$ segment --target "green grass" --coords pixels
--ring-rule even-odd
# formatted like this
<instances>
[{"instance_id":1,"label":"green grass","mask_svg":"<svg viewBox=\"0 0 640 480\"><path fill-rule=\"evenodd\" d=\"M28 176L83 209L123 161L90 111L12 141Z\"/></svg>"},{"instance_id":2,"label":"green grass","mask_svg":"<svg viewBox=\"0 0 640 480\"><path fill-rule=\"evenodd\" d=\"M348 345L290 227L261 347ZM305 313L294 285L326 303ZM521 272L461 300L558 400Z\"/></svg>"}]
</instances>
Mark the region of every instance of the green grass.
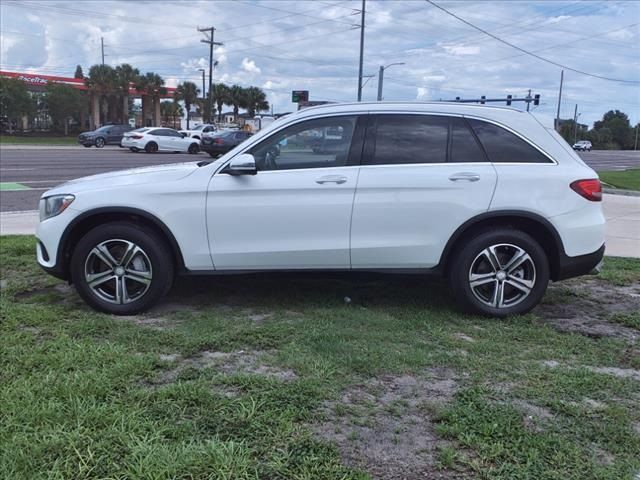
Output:
<instances>
[{"instance_id":1,"label":"green grass","mask_svg":"<svg viewBox=\"0 0 640 480\"><path fill-rule=\"evenodd\" d=\"M72 135L68 137L46 136L39 137L31 136L24 136L6 135L0 135L0 144L11 145L77 145L77 135Z\"/></svg>"},{"instance_id":2,"label":"green grass","mask_svg":"<svg viewBox=\"0 0 640 480\"><path fill-rule=\"evenodd\" d=\"M630 170L618 171L602 171L598 172L600 179L604 182L615 187L622 189L640 191L640 169L628 169Z\"/></svg>"},{"instance_id":3,"label":"green grass","mask_svg":"<svg viewBox=\"0 0 640 480\"><path fill-rule=\"evenodd\" d=\"M57 280L47 276L34 264L34 237L0 237L0 406L0 479L68 478L366 479L368 474L343 464L337 447L318 439L310 426L321 417L322 402L337 400L340 414L349 415L349 406L339 403L343 389L383 376L412 375L420 378L429 368L455 371L459 389L450 404L436 408L436 431L447 443L437 448L433 472L467 471L471 478L512 479L630 479L640 468L638 381L592 372L587 366L640 368L637 348L621 340L561 333L534 315L500 321L458 314L441 284L414 278L364 277L357 281L333 276L319 279L302 276L231 277L180 280L166 307L135 318L118 318L92 312ZM160 359L160 354L196 358L204 351L233 352L264 352L264 368L296 372L292 379L192 365L176 370L180 360ZM640 275L640 260L606 259L603 284L636 282ZM523 416L522 401L546 410L551 417L532 429ZM403 402L389 406L389 417L402 416ZM268 315L261 322L250 319L252 314ZM555 369L542 364L550 359L559 363ZM354 432L347 435L351 442L359 442ZM562 301L581 302L580 295Z\"/></svg>"}]
</instances>

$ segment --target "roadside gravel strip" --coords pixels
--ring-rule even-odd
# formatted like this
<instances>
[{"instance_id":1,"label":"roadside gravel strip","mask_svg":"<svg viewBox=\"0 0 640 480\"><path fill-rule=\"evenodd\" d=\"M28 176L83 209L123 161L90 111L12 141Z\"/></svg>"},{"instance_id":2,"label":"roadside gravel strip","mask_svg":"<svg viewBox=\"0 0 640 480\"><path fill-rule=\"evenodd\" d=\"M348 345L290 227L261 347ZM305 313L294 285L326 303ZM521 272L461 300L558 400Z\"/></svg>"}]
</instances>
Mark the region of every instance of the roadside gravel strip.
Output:
<instances>
[{"instance_id":1,"label":"roadside gravel strip","mask_svg":"<svg viewBox=\"0 0 640 480\"><path fill-rule=\"evenodd\" d=\"M603 199L604 212L607 219L606 236L606 255L611 256L640 258L640 197L635 197L604 194ZM23 211L19 212L0 212L0 235L34 234L38 221L38 211Z\"/></svg>"}]
</instances>

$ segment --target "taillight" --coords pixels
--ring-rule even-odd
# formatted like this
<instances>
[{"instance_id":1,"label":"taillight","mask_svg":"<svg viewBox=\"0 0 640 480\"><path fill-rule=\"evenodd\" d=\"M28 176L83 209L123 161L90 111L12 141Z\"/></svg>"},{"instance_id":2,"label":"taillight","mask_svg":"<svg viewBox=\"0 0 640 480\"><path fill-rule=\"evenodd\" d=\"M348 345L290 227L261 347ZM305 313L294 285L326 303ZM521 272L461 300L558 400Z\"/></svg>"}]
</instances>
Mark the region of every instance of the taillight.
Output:
<instances>
[{"instance_id":1,"label":"taillight","mask_svg":"<svg viewBox=\"0 0 640 480\"><path fill-rule=\"evenodd\" d=\"M570 188L580 195L586 199L590 201L602 201L602 191L601 184L599 179L584 179L582 180L576 180L570 184Z\"/></svg>"},{"instance_id":2,"label":"taillight","mask_svg":"<svg viewBox=\"0 0 640 480\"><path fill-rule=\"evenodd\" d=\"M220 145L224 143L222 139L218 138L214 140L214 143Z\"/></svg>"},{"instance_id":3,"label":"taillight","mask_svg":"<svg viewBox=\"0 0 640 480\"><path fill-rule=\"evenodd\" d=\"M143 138L143 136L139 135L132 135L131 138L134 139L138 140Z\"/></svg>"}]
</instances>

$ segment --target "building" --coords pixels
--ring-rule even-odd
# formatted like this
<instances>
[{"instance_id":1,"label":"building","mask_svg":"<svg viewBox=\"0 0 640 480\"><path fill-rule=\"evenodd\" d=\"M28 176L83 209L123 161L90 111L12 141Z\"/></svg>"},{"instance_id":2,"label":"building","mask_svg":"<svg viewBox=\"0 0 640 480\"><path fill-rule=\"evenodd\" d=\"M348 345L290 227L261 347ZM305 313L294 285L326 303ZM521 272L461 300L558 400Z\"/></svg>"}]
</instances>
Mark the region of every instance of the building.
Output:
<instances>
[{"instance_id":1,"label":"building","mask_svg":"<svg viewBox=\"0 0 640 480\"><path fill-rule=\"evenodd\" d=\"M102 108L101 95L93 92L86 85L84 79L29 73L0 71L1 77L15 78L24 82L28 90L34 94L43 93L46 89L46 85L53 82L68 85L76 89L87 92L90 107L89 128L93 129L99 127L104 121L101 110ZM136 89L132 83L129 88L128 96L133 99L140 98L142 102L142 108L140 116L135 116L137 126L151 126L160 124L160 99L173 98L176 89L171 87L164 87L163 92L153 96L144 94ZM38 110L34 118L35 128L42 128L49 123L46 102L37 102ZM29 128L28 119L23 118L22 130Z\"/></svg>"}]
</instances>

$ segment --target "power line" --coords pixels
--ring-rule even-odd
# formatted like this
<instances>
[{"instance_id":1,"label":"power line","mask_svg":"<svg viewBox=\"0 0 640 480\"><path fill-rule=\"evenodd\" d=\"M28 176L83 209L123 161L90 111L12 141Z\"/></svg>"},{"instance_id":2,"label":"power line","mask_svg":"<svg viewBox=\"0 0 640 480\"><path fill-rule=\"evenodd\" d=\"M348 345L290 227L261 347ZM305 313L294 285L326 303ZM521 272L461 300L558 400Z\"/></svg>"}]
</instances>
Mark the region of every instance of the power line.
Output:
<instances>
[{"instance_id":1,"label":"power line","mask_svg":"<svg viewBox=\"0 0 640 480\"><path fill-rule=\"evenodd\" d=\"M533 57L555 66L569 70L583 75L601 79L604 80L622 83L640 84L640 81L636 80L630 80L607 77L579 70L559 63L546 58L524 49L505 40L469 22L437 4L431 0L424 0L428 3L473 28L481 32L502 43Z\"/></svg>"}]
</instances>

